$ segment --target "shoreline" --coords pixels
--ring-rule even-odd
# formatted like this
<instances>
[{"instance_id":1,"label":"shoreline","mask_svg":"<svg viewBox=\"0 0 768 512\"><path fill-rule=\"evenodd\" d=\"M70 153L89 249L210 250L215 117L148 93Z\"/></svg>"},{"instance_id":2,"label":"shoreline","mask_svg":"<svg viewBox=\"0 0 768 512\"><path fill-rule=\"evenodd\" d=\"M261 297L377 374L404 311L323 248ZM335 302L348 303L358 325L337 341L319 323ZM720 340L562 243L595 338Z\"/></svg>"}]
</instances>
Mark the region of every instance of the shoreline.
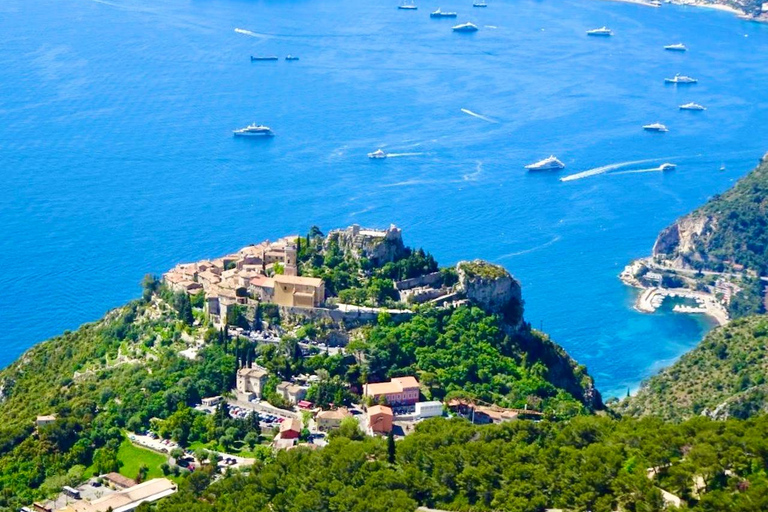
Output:
<instances>
[{"instance_id":1,"label":"shoreline","mask_svg":"<svg viewBox=\"0 0 768 512\"><path fill-rule=\"evenodd\" d=\"M643 284L636 276L638 271L642 267L646 267L652 270L656 270L653 266L649 266L647 259L638 259L626 266L619 276L620 280L627 286L641 290L635 301L634 309L639 312L649 314L655 313L662 305L665 300L670 297L680 297L694 300L697 304L696 306L680 305L674 306L673 312L684 314L705 314L717 322L718 326L725 326L730 320L728 312L724 305L712 294L707 292L692 290L688 288L665 288L661 286Z\"/></svg>"},{"instance_id":2,"label":"shoreline","mask_svg":"<svg viewBox=\"0 0 768 512\"><path fill-rule=\"evenodd\" d=\"M761 22L763 23L768 22L768 19L763 18L749 14L745 11L731 6L718 3L710 3L694 0L687 1L683 0L662 0L666 4L687 7L696 7L719 11L732 14L741 19L748 21ZM658 8L662 5L654 3L650 0L607 0L609 1L639 5L649 7Z\"/></svg>"}]
</instances>

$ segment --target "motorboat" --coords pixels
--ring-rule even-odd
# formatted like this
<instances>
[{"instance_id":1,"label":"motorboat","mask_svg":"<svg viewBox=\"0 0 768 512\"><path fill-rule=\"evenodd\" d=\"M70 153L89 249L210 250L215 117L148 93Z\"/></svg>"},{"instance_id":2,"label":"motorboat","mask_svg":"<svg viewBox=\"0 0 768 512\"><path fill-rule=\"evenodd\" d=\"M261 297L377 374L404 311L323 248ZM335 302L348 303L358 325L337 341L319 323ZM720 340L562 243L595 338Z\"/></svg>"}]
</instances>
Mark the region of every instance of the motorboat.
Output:
<instances>
[{"instance_id":1,"label":"motorboat","mask_svg":"<svg viewBox=\"0 0 768 512\"><path fill-rule=\"evenodd\" d=\"M404 2L398 6L398 9L407 10L417 10L418 8L413 1L409 3Z\"/></svg>"},{"instance_id":2,"label":"motorboat","mask_svg":"<svg viewBox=\"0 0 768 512\"><path fill-rule=\"evenodd\" d=\"M367 154L367 156L371 159L383 159L387 158L387 154L381 149L379 149L373 152Z\"/></svg>"},{"instance_id":3,"label":"motorboat","mask_svg":"<svg viewBox=\"0 0 768 512\"><path fill-rule=\"evenodd\" d=\"M456 18L458 14L455 12L444 12L439 8L435 11L430 13L430 17L433 18Z\"/></svg>"},{"instance_id":4,"label":"motorboat","mask_svg":"<svg viewBox=\"0 0 768 512\"><path fill-rule=\"evenodd\" d=\"M277 56L251 56L250 58L252 62L255 61L275 61L279 60Z\"/></svg>"},{"instance_id":5,"label":"motorboat","mask_svg":"<svg viewBox=\"0 0 768 512\"><path fill-rule=\"evenodd\" d=\"M698 80L688 76L684 75L677 74L672 78L665 78L665 83L680 84L694 84L698 82Z\"/></svg>"},{"instance_id":6,"label":"motorboat","mask_svg":"<svg viewBox=\"0 0 768 512\"><path fill-rule=\"evenodd\" d=\"M609 37L614 35L613 31L607 27L603 26L603 27L596 29L594 29L587 31L587 35L592 36L596 36Z\"/></svg>"},{"instance_id":7,"label":"motorboat","mask_svg":"<svg viewBox=\"0 0 768 512\"><path fill-rule=\"evenodd\" d=\"M247 127L236 130L233 131L234 136L241 137L268 137L275 136L271 129L267 126L262 125L258 125L254 123L247 126Z\"/></svg>"},{"instance_id":8,"label":"motorboat","mask_svg":"<svg viewBox=\"0 0 768 512\"><path fill-rule=\"evenodd\" d=\"M478 31L478 27L472 23L471 22L467 22L467 23L457 25L453 27L452 28L453 31L458 32L474 32Z\"/></svg>"},{"instance_id":9,"label":"motorboat","mask_svg":"<svg viewBox=\"0 0 768 512\"><path fill-rule=\"evenodd\" d=\"M706 109L705 107L699 104L692 102L678 106L680 110L682 110L701 111L705 111Z\"/></svg>"},{"instance_id":10,"label":"motorboat","mask_svg":"<svg viewBox=\"0 0 768 512\"><path fill-rule=\"evenodd\" d=\"M659 170L663 172L675 170L677 166L675 164L669 163L663 163L663 164L659 166Z\"/></svg>"},{"instance_id":11,"label":"motorboat","mask_svg":"<svg viewBox=\"0 0 768 512\"><path fill-rule=\"evenodd\" d=\"M473 7L482 8L488 7L487 6L487 2L486 4L485 0L475 0L473 3Z\"/></svg>"},{"instance_id":12,"label":"motorboat","mask_svg":"<svg viewBox=\"0 0 768 512\"><path fill-rule=\"evenodd\" d=\"M286 61L298 61L299 59L299 57L298 56L294 56L289 54L285 58Z\"/></svg>"},{"instance_id":13,"label":"motorboat","mask_svg":"<svg viewBox=\"0 0 768 512\"><path fill-rule=\"evenodd\" d=\"M687 51L687 47L683 44L681 43L677 43L679 44L675 44L664 46L664 49L668 51L672 51L683 52Z\"/></svg>"},{"instance_id":14,"label":"motorboat","mask_svg":"<svg viewBox=\"0 0 768 512\"><path fill-rule=\"evenodd\" d=\"M553 155L536 163L525 166L526 169L532 171L556 170L560 170L565 168L565 164Z\"/></svg>"},{"instance_id":15,"label":"motorboat","mask_svg":"<svg viewBox=\"0 0 768 512\"><path fill-rule=\"evenodd\" d=\"M657 122L657 123L648 124L643 126L643 129L647 131L663 133L668 131L667 127L661 123Z\"/></svg>"}]
</instances>

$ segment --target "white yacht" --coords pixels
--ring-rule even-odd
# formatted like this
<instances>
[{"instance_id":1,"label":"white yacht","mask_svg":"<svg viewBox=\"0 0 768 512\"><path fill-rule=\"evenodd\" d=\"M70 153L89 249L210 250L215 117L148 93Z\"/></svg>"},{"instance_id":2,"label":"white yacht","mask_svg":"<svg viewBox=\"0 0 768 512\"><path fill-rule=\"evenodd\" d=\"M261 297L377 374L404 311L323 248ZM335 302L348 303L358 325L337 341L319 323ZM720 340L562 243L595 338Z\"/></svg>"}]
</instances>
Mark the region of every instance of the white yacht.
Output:
<instances>
[{"instance_id":1,"label":"white yacht","mask_svg":"<svg viewBox=\"0 0 768 512\"><path fill-rule=\"evenodd\" d=\"M456 18L458 13L454 12L444 12L439 8L435 11L430 13L430 17L433 18Z\"/></svg>"},{"instance_id":2,"label":"white yacht","mask_svg":"<svg viewBox=\"0 0 768 512\"><path fill-rule=\"evenodd\" d=\"M398 9L409 10L417 10L418 8L412 0L409 4L404 2L400 5L399 4Z\"/></svg>"},{"instance_id":3,"label":"white yacht","mask_svg":"<svg viewBox=\"0 0 768 512\"><path fill-rule=\"evenodd\" d=\"M565 169L565 165L559 159L552 155L552 156L538 162L525 166L525 169L532 171L557 170Z\"/></svg>"},{"instance_id":4,"label":"white yacht","mask_svg":"<svg viewBox=\"0 0 768 512\"><path fill-rule=\"evenodd\" d=\"M234 136L243 137L261 137L266 136L270 137L275 135L270 128L266 126L262 125L256 125L255 123L247 126L247 127L236 130L233 131Z\"/></svg>"},{"instance_id":5,"label":"white yacht","mask_svg":"<svg viewBox=\"0 0 768 512\"><path fill-rule=\"evenodd\" d=\"M694 84L699 81L689 76L677 74L672 78L665 78L665 83L682 84Z\"/></svg>"},{"instance_id":6,"label":"white yacht","mask_svg":"<svg viewBox=\"0 0 768 512\"><path fill-rule=\"evenodd\" d=\"M666 126L658 122L650 124L642 126L644 127L642 128L647 131L658 132L667 132L668 130Z\"/></svg>"},{"instance_id":7,"label":"white yacht","mask_svg":"<svg viewBox=\"0 0 768 512\"><path fill-rule=\"evenodd\" d=\"M659 170L664 172L667 171L671 171L676 169L676 165L671 163L663 163L663 164L659 166Z\"/></svg>"},{"instance_id":8,"label":"white yacht","mask_svg":"<svg viewBox=\"0 0 768 512\"><path fill-rule=\"evenodd\" d=\"M601 36L606 37L613 36L614 34L612 30L604 26L603 27L596 29L594 29L587 31L587 35L592 36Z\"/></svg>"},{"instance_id":9,"label":"white yacht","mask_svg":"<svg viewBox=\"0 0 768 512\"><path fill-rule=\"evenodd\" d=\"M664 46L664 49L668 51L672 51L683 52L687 51L687 47L683 44L681 43L677 43L679 44L675 44Z\"/></svg>"},{"instance_id":10,"label":"white yacht","mask_svg":"<svg viewBox=\"0 0 768 512\"><path fill-rule=\"evenodd\" d=\"M467 22L467 23L457 25L453 27L452 28L453 31L458 32L474 32L478 31L478 27L472 23L471 22Z\"/></svg>"},{"instance_id":11,"label":"white yacht","mask_svg":"<svg viewBox=\"0 0 768 512\"><path fill-rule=\"evenodd\" d=\"M373 152L367 154L367 156L371 159L383 159L387 158L387 154L381 149L379 149Z\"/></svg>"},{"instance_id":12,"label":"white yacht","mask_svg":"<svg viewBox=\"0 0 768 512\"><path fill-rule=\"evenodd\" d=\"M678 106L680 110L682 110L701 111L705 111L706 109L705 107L699 104L692 102Z\"/></svg>"},{"instance_id":13,"label":"white yacht","mask_svg":"<svg viewBox=\"0 0 768 512\"><path fill-rule=\"evenodd\" d=\"M487 7L487 2L486 4L485 0L475 0L473 3L473 7L475 7L482 8Z\"/></svg>"}]
</instances>

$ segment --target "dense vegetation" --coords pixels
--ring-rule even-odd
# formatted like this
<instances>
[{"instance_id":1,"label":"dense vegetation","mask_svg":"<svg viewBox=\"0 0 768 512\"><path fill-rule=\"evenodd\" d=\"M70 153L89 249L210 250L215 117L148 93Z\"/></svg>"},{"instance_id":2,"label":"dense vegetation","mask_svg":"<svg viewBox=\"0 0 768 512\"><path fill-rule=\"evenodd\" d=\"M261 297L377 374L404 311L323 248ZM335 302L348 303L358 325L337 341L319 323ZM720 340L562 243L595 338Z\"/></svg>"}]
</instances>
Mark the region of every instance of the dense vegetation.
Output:
<instances>
[{"instance_id":1,"label":"dense vegetation","mask_svg":"<svg viewBox=\"0 0 768 512\"><path fill-rule=\"evenodd\" d=\"M592 416L576 418L568 423L518 421L496 426L477 427L463 420L434 419L419 425L415 433L396 443L391 464L386 439L349 440L339 436L323 450L297 449L280 453L266 464L259 463L249 475L230 477L199 491L183 485L183 491L159 504L158 512L231 512L251 511L288 512L308 511L317 512L412 512L418 504L449 510L542 512L548 507L597 512L662 510L663 503L659 487L677 495L695 511L720 512L759 511L768 509L768 440L768 417L747 421L716 422L700 418L681 424L664 423L658 419L618 420ZM648 478L647 468L658 468Z\"/></svg>"},{"instance_id":2,"label":"dense vegetation","mask_svg":"<svg viewBox=\"0 0 768 512\"><path fill-rule=\"evenodd\" d=\"M768 316L753 316L734 321L709 333L697 348L686 354L677 362L643 384L637 395L626 400L618 409L631 415L656 415L668 419L687 418L704 413L720 417L731 417L744 418L768 411L768 386L765 379L768 374L768 355L765 350L768 339Z\"/></svg>"},{"instance_id":3,"label":"dense vegetation","mask_svg":"<svg viewBox=\"0 0 768 512\"><path fill-rule=\"evenodd\" d=\"M686 219L707 219L707 226L700 235L693 235L694 249L690 254L680 254L692 267L720 271L728 270L732 264L741 265L762 275L768 275L768 160L763 160L756 169L740 180L730 189L723 194L715 196L704 205L688 215ZM673 255L680 249L677 245L663 248L665 253Z\"/></svg>"}]
</instances>

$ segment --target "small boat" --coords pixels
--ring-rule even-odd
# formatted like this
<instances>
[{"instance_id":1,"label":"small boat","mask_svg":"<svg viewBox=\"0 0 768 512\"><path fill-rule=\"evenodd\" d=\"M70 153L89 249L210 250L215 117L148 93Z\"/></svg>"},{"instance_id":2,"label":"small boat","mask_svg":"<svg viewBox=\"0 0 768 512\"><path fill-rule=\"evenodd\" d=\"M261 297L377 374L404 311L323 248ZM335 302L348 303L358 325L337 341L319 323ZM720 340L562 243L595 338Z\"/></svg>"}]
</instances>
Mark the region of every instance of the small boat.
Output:
<instances>
[{"instance_id":1,"label":"small boat","mask_svg":"<svg viewBox=\"0 0 768 512\"><path fill-rule=\"evenodd\" d=\"M456 18L458 13L454 12L444 12L439 8L435 11L430 13L430 17L433 18Z\"/></svg>"},{"instance_id":2,"label":"small boat","mask_svg":"<svg viewBox=\"0 0 768 512\"><path fill-rule=\"evenodd\" d=\"M604 26L603 27L596 29L594 29L587 31L587 35L592 36L596 36L609 37L614 35L613 31Z\"/></svg>"},{"instance_id":3,"label":"small boat","mask_svg":"<svg viewBox=\"0 0 768 512\"><path fill-rule=\"evenodd\" d=\"M723 163L720 168L719 171L721 172L726 171L726 167L724 163Z\"/></svg>"},{"instance_id":4,"label":"small boat","mask_svg":"<svg viewBox=\"0 0 768 512\"><path fill-rule=\"evenodd\" d=\"M252 62L255 61L275 61L279 60L277 56L251 56L250 58Z\"/></svg>"},{"instance_id":5,"label":"small boat","mask_svg":"<svg viewBox=\"0 0 768 512\"><path fill-rule=\"evenodd\" d=\"M233 131L234 136L241 137L270 137L275 135L270 128L266 126L262 125L257 125L254 123L244 128Z\"/></svg>"},{"instance_id":6,"label":"small boat","mask_svg":"<svg viewBox=\"0 0 768 512\"><path fill-rule=\"evenodd\" d=\"M681 43L677 43L679 44L675 44L664 46L664 49L668 51L672 51L683 52L687 51L687 47L683 44Z\"/></svg>"},{"instance_id":7,"label":"small boat","mask_svg":"<svg viewBox=\"0 0 768 512\"><path fill-rule=\"evenodd\" d=\"M663 163L663 164L659 166L659 170L663 172L675 170L676 168L676 164L668 163Z\"/></svg>"},{"instance_id":8,"label":"small boat","mask_svg":"<svg viewBox=\"0 0 768 512\"><path fill-rule=\"evenodd\" d=\"M538 162L525 166L525 169L532 171L557 170L565 169L565 164L558 159L553 155Z\"/></svg>"},{"instance_id":9,"label":"small boat","mask_svg":"<svg viewBox=\"0 0 768 512\"><path fill-rule=\"evenodd\" d=\"M452 28L453 31L458 32L474 32L478 31L478 27L472 23L471 22L467 22L467 23L457 25L453 27Z\"/></svg>"},{"instance_id":10,"label":"small boat","mask_svg":"<svg viewBox=\"0 0 768 512\"><path fill-rule=\"evenodd\" d=\"M383 159L387 158L387 154L381 149L379 149L373 152L367 154L367 156L371 159Z\"/></svg>"},{"instance_id":11,"label":"small boat","mask_svg":"<svg viewBox=\"0 0 768 512\"><path fill-rule=\"evenodd\" d=\"M684 75L677 74L672 78L665 78L665 83L680 84L694 84L698 82L698 80L688 76Z\"/></svg>"},{"instance_id":12,"label":"small boat","mask_svg":"<svg viewBox=\"0 0 768 512\"><path fill-rule=\"evenodd\" d=\"M682 110L701 111L705 111L706 109L705 107L699 104L692 102L678 106L680 110Z\"/></svg>"},{"instance_id":13,"label":"small boat","mask_svg":"<svg viewBox=\"0 0 768 512\"><path fill-rule=\"evenodd\" d=\"M298 56L294 56L289 54L285 58L286 61L298 61L299 59L299 57Z\"/></svg>"},{"instance_id":14,"label":"small boat","mask_svg":"<svg viewBox=\"0 0 768 512\"><path fill-rule=\"evenodd\" d=\"M407 10L417 10L418 8L414 3L412 0L410 3L403 2L402 4L398 6L398 9Z\"/></svg>"},{"instance_id":15,"label":"small boat","mask_svg":"<svg viewBox=\"0 0 768 512\"><path fill-rule=\"evenodd\" d=\"M648 124L643 126L643 129L647 131L663 133L663 132L667 132L668 130L666 126L662 124L657 122L657 123Z\"/></svg>"},{"instance_id":16,"label":"small boat","mask_svg":"<svg viewBox=\"0 0 768 512\"><path fill-rule=\"evenodd\" d=\"M482 8L488 7L487 6L487 2L486 4L485 0L475 0L473 3L473 7Z\"/></svg>"}]
</instances>

